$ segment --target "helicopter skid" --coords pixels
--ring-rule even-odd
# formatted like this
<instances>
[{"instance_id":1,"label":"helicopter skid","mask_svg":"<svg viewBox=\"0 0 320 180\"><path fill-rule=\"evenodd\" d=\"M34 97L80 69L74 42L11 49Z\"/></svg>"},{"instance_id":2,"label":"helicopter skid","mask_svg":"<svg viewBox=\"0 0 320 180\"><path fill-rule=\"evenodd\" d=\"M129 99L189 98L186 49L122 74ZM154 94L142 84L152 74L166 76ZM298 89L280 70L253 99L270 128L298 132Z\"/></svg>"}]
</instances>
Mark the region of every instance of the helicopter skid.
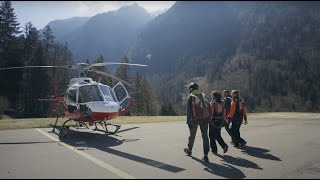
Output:
<instances>
[{"instance_id":1,"label":"helicopter skid","mask_svg":"<svg viewBox=\"0 0 320 180\"><path fill-rule=\"evenodd\" d=\"M71 126L66 126L66 123L70 121L74 121L72 119L66 120L63 124L59 130L57 126L56 127L57 121L60 116L59 116L56 121L55 125L52 125L50 126L54 128L52 129L51 133L55 133L56 134L60 137L62 137L62 138L66 136L67 132L70 127ZM59 133L55 131L57 130L55 129L58 129ZM78 125L77 123L76 127Z\"/></svg>"},{"instance_id":2,"label":"helicopter skid","mask_svg":"<svg viewBox=\"0 0 320 180\"><path fill-rule=\"evenodd\" d=\"M64 114L62 114L58 116L54 125L52 125L53 128L51 132L56 134L60 137L64 138L67 134L67 132L70 127L69 124L67 127L67 122L71 121L75 121L77 125L73 126L77 129L81 128L85 128L90 129L85 122L81 121L80 121L77 119L69 119L63 122L62 127L58 129L57 127L57 125L58 119ZM110 123L106 123L106 119L102 121L90 122L89 126L91 123L95 125L95 128L92 130L94 131L98 131L106 133L104 134L109 134L111 135L116 133L121 127L121 125L112 124ZM108 126L114 126L117 128L113 131L109 131L108 129ZM100 129L97 127L97 123L101 125L105 130ZM56 128L57 129L59 130L59 132L56 132Z\"/></svg>"},{"instance_id":3,"label":"helicopter skid","mask_svg":"<svg viewBox=\"0 0 320 180\"><path fill-rule=\"evenodd\" d=\"M106 121L101 121L103 122L98 122L101 126L105 128L105 130L98 129L97 127L97 123L95 121L95 127L94 131L98 131L103 132L107 134L115 134L121 127L121 125L112 124L110 123L106 123ZM114 126L117 128L113 131L109 131L108 129L108 126Z\"/></svg>"}]
</instances>

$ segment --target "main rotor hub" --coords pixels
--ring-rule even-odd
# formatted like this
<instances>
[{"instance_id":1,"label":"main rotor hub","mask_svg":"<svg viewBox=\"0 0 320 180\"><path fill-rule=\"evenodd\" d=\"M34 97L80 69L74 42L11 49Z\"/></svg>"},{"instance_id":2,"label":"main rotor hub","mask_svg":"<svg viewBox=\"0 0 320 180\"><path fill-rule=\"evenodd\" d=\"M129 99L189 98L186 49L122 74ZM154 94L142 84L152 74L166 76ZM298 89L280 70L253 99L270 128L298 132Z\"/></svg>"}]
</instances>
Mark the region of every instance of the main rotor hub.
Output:
<instances>
[{"instance_id":1,"label":"main rotor hub","mask_svg":"<svg viewBox=\"0 0 320 180\"><path fill-rule=\"evenodd\" d=\"M93 78L84 77L80 77L78 78L74 78L70 80L70 84L68 85L72 85L77 83L81 84L82 83L93 83L95 82L91 79Z\"/></svg>"}]
</instances>

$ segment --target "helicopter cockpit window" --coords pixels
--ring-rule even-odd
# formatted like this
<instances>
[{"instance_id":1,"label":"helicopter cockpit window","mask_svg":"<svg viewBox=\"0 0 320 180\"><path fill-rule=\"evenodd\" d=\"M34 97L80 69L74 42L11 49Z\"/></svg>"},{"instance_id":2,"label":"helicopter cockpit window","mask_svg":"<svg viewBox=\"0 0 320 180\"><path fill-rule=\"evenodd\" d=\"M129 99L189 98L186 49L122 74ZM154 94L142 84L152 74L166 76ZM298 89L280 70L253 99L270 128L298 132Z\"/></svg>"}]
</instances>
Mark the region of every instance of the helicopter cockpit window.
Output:
<instances>
[{"instance_id":1,"label":"helicopter cockpit window","mask_svg":"<svg viewBox=\"0 0 320 180\"><path fill-rule=\"evenodd\" d=\"M79 94L78 103L83 103L95 101L104 101L102 95L101 95L99 90L97 86L95 85L87 85L79 87Z\"/></svg>"},{"instance_id":2,"label":"helicopter cockpit window","mask_svg":"<svg viewBox=\"0 0 320 180\"><path fill-rule=\"evenodd\" d=\"M68 101L72 103L75 103L76 101L76 89L70 89L67 94L68 94Z\"/></svg>"},{"instance_id":3,"label":"helicopter cockpit window","mask_svg":"<svg viewBox=\"0 0 320 180\"><path fill-rule=\"evenodd\" d=\"M107 101L109 101L116 102L115 98L111 91L109 87L101 85L99 85L99 87L104 96Z\"/></svg>"}]
</instances>

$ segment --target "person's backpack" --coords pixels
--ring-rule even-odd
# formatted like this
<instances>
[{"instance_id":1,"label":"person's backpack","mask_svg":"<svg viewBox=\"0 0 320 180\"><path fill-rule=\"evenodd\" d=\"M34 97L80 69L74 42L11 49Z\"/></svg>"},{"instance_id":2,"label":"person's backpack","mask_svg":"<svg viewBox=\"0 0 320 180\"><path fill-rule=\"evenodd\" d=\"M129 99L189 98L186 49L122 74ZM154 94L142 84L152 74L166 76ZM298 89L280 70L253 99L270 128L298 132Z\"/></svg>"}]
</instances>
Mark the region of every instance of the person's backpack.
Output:
<instances>
[{"instance_id":1,"label":"person's backpack","mask_svg":"<svg viewBox=\"0 0 320 180\"><path fill-rule=\"evenodd\" d=\"M225 105L223 101L219 102L215 101L213 102L214 104L214 117L218 119L223 118L223 113L225 106Z\"/></svg>"},{"instance_id":2,"label":"person's backpack","mask_svg":"<svg viewBox=\"0 0 320 180\"><path fill-rule=\"evenodd\" d=\"M211 115L210 105L208 101L205 97L206 96L200 95L196 96L191 94L192 102L192 106L194 118L197 120L200 120L209 119Z\"/></svg>"},{"instance_id":3,"label":"person's backpack","mask_svg":"<svg viewBox=\"0 0 320 180\"><path fill-rule=\"evenodd\" d=\"M243 111L245 104L244 106L244 102L243 100L239 98L240 99L235 99L236 101L236 109L233 119L236 119L232 121L234 121L234 123L238 123L241 124L243 119Z\"/></svg>"},{"instance_id":4,"label":"person's backpack","mask_svg":"<svg viewBox=\"0 0 320 180\"><path fill-rule=\"evenodd\" d=\"M217 127L218 127L222 126L223 122L223 114L225 106L224 102L222 100L221 102L213 101L214 112L213 117L215 118L211 120L213 120L213 124Z\"/></svg>"},{"instance_id":5,"label":"person's backpack","mask_svg":"<svg viewBox=\"0 0 320 180\"><path fill-rule=\"evenodd\" d=\"M236 112L240 114L244 113L243 112L244 101L243 100L239 98L240 99L236 99L237 104L236 108Z\"/></svg>"}]
</instances>

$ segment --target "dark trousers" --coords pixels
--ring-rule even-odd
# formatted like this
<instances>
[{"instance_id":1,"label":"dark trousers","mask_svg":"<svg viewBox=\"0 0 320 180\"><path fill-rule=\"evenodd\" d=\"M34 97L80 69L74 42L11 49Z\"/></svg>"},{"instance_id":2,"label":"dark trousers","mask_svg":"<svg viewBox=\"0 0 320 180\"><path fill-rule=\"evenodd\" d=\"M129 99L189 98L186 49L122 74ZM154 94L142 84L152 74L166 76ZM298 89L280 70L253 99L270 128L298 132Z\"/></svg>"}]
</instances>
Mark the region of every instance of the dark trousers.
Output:
<instances>
[{"instance_id":1,"label":"dark trousers","mask_svg":"<svg viewBox=\"0 0 320 180\"><path fill-rule=\"evenodd\" d=\"M232 127L231 130L234 142L235 147L236 146L240 146L239 145L244 143L245 141L245 140L241 138L240 132L240 128L242 123L238 121L236 121L232 123Z\"/></svg>"},{"instance_id":2,"label":"dark trousers","mask_svg":"<svg viewBox=\"0 0 320 180\"><path fill-rule=\"evenodd\" d=\"M189 128L190 134L188 143L188 147L191 152L195 141L196 133L197 133L198 125L200 126L201 134L202 134L203 144L204 155L207 155L209 151L209 146L208 129L208 121L201 123L193 123L192 127L190 129L190 125Z\"/></svg>"},{"instance_id":3,"label":"dark trousers","mask_svg":"<svg viewBox=\"0 0 320 180\"><path fill-rule=\"evenodd\" d=\"M231 122L227 123L225 121L225 126L224 124L225 128L225 129L231 138L232 143L233 142L233 138L231 128L229 127L230 123Z\"/></svg>"},{"instance_id":4,"label":"dark trousers","mask_svg":"<svg viewBox=\"0 0 320 180\"><path fill-rule=\"evenodd\" d=\"M218 128L209 123L209 128L210 126L209 130L210 144L212 152L218 153L217 152L216 140L219 143L222 148L223 148L228 145L224 142L224 141L221 135L221 128Z\"/></svg>"}]
</instances>

